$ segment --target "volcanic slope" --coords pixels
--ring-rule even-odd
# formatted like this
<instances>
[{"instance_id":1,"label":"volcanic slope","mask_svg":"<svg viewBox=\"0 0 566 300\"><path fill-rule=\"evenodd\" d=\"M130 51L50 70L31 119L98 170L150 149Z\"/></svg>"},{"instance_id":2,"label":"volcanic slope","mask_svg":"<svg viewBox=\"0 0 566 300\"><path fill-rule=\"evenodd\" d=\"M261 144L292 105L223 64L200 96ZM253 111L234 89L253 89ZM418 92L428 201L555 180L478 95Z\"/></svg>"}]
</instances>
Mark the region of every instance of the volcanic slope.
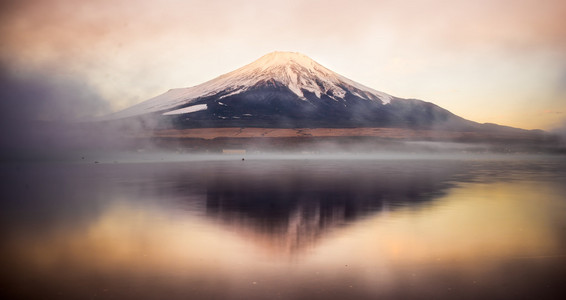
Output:
<instances>
[{"instance_id":1,"label":"volcanic slope","mask_svg":"<svg viewBox=\"0 0 566 300\"><path fill-rule=\"evenodd\" d=\"M321 65L303 54L291 52L272 52L241 68L194 87L173 89L163 94L111 115L110 119L142 118L155 121L163 127L183 128L254 127L285 128L308 128L397 127L402 128L467 130L480 128L480 124L466 120L432 103L413 99L401 99L365 86L338 74Z\"/></svg>"}]
</instances>

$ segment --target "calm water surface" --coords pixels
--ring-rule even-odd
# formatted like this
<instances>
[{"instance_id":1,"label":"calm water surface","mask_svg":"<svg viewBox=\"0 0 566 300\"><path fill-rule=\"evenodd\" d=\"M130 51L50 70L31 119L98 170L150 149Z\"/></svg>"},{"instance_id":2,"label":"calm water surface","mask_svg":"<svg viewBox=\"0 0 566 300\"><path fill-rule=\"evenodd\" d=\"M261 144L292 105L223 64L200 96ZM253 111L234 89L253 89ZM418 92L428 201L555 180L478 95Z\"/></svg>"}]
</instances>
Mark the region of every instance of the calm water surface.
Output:
<instances>
[{"instance_id":1,"label":"calm water surface","mask_svg":"<svg viewBox=\"0 0 566 300\"><path fill-rule=\"evenodd\" d=\"M143 163L45 163L1 165L0 260L2 267L0 293L11 298L76 299L497 299L560 299L566 288L566 163L562 157L434 159L320 159L292 158L273 160L250 157L244 161L232 159Z\"/></svg>"}]
</instances>

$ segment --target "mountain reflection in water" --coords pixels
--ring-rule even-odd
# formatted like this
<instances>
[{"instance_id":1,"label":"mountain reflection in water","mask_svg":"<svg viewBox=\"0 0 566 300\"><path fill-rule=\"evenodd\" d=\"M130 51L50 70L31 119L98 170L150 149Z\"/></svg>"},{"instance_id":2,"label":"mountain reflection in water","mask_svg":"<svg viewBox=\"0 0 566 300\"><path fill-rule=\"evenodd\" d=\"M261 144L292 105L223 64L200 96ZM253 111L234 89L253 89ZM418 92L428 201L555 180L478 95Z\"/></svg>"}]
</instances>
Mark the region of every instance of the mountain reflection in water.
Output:
<instances>
[{"instance_id":1,"label":"mountain reflection in water","mask_svg":"<svg viewBox=\"0 0 566 300\"><path fill-rule=\"evenodd\" d=\"M250 169L241 170L238 177L230 173L221 173L211 174L207 180L206 211L207 216L280 254L292 254L313 246L316 242L334 229L348 225L363 217L377 213L390 211L398 207L420 205L441 196L451 185L450 178L461 172L464 166L456 162L444 161L442 167L431 168L430 164L415 161L390 163L386 162L370 165L365 161L319 163L299 162L292 164L283 164L275 170L270 168L270 163L260 162Z\"/></svg>"},{"instance_id":2,"label":"mountain reflection in water","mask_svg":"<svg viewBox=\"0 0 566 300\"><path fill-rule=\"evenodd\" d=\"M554 298L561 292L566 276L566 170L565 163L557 158L432 160L371 160L255 160L250 158L245 161L223 160L164 163L101 164L4 164L1 173L0 261L4 267L1 279L0 294L15 298L267 299L333 299L418 298L422 299L533 298Z\"/></svg>"}]
</instances>

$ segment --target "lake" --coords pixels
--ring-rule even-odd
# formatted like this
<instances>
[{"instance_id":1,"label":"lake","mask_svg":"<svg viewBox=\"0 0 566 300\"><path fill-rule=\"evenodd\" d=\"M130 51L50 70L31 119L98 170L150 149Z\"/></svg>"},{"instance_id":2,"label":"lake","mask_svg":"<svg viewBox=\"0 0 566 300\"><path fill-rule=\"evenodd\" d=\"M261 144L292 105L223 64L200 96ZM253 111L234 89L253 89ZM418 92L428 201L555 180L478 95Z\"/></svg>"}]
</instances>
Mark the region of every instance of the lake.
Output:
<instances>
[{"instance_id":1,"label":"lake","mask_svg":"<svg viewBox=\"0 0 566 300\"><path fill-rule=\"evenodd\" d=\"M330 156L315 157L304 155L273 157L251 156L201 156L178 155L152 159L124 157L87 159L68 162L5 163L1 164L1 235L0 260L2 267L0 294L10 298L75 299L485 299L558 299L566 287L566 161L564 157L512 156L449 156L369 155L354 157Z\"/></svg>"}]
</instances>

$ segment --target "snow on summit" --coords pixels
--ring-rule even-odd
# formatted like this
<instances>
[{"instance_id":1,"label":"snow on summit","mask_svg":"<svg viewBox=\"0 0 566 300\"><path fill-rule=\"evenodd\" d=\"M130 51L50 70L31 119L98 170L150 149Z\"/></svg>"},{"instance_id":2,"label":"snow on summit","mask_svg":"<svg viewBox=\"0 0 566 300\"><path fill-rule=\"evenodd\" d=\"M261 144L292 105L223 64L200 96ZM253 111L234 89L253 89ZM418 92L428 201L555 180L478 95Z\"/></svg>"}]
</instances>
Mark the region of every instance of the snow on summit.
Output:
<instances>
[{"instance_id":1,"label":"snow on summit","mask_svg":"<svg viewBox=\"0 0 566 300\"><path fill-rule=\"evenodd\" d=\"M372 89L348 79L326 68L305 55L294 52L272 52L245 66L204 83L193 87L173 89L163 94L131 107L113 114L111 118L124 118L148 113L159 112L167 115L170 109L172 115L174 109L189 105L201 98L221 94L220 99L241 93L252 88L270 81L274 81L288 88L302 100L306 100L304 92L311 92L319 99L323 94L336 101L344 98L347 92L366 100L379 101L383 104L387 104L391 101L392 96Z\"/></svg>"}]
</instances>

